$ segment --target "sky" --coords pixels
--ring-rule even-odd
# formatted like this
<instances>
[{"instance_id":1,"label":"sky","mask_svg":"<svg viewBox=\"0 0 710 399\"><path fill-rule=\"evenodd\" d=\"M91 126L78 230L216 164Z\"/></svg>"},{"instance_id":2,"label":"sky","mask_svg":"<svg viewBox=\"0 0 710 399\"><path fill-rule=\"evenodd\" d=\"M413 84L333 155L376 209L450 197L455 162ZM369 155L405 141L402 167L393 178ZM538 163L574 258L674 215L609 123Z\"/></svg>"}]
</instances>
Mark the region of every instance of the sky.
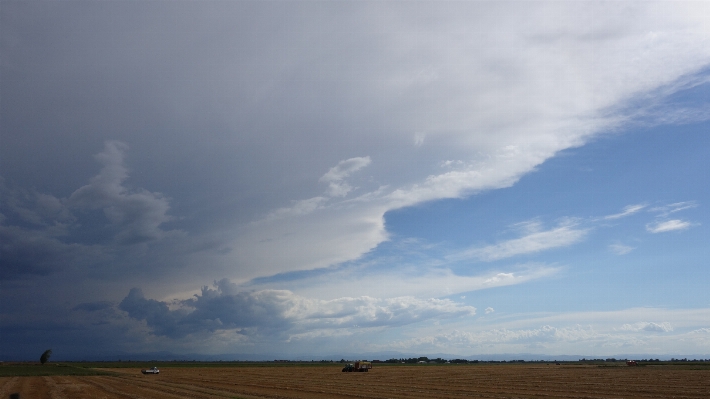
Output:
<instances>
[{"instance_id":1,"label":"sky","mask_svg":"<svg viewBox=\"0 0 710 399\"><path fill-rule=\"evenodd\" d=\"M710 119L710 2L212 2L43 2L1 1L0 6L0 359L34 359L50 347L58 360L162 353L291 358L314 358L352 354L439 354L453 358L505 354L612 356L623 354L710 357L709 225Z\"/></svg>"}]
</instances>

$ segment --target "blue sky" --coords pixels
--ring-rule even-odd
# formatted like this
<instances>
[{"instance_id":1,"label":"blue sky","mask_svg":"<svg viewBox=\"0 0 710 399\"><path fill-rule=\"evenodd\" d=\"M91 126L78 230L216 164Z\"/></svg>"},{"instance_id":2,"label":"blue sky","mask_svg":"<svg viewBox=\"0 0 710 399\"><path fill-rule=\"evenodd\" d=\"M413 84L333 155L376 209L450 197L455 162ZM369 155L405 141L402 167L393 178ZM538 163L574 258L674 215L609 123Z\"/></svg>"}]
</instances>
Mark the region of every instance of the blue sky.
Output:
<instances>
[{"instance_id":1,"label":"blue sky","mask_svg":"<svg viewBox=\"0 0 710 399\"><path fill-rule=\"evenodd\" d=\"M489 2L298 2L4 3L1 9L0 140L0 358L31 359L50 346L57 357L97 357L140 353L277 355L281 358L367 353L441 354L456 357L511 353L596 356L643 354L667 357L710 353L710 298L707 273L710 88L709 6L703 3Z\"/></svg>"},{"instance_id":2,"label":"blue sky","mask_svg":"<svg viewBox=\"0 0 710 399\"><path fill-rule=\"evenodd\" d=\"M411 235L452 247L485 246L520 236L520 229L514 226L529 223L540 224L542 230L558 225L560 220L571 218L586 232L583 238L567 245L516 257L513 261L548 263L562 268L557 277L524 286L479 293L476 297L491 297L505 305L510 290L516 291L515 310L523 306L532 311L608 310L640 306L681 307L706 306L710 299L702 288L707 282L703 261L709 254L702 244L705 233L701 222L707 217L698 198L707 197L707 187L700 183L707 157L707 124L694 124L677 127L665 126L639 129L600 139L581 148L570 150L547 162L512 187L460 200L450 200L395 212L387 217L389 228L397 234ZM653 233L648 229L668 220L681 220L689 226L672 231ZM610 215L621 214L627 206L644 206L635 213L615 219L603 220ZM464 272L490 266L465 262L457 269ZM668 215L664 212L684 208Z\"/></svg>"}]
</instances>

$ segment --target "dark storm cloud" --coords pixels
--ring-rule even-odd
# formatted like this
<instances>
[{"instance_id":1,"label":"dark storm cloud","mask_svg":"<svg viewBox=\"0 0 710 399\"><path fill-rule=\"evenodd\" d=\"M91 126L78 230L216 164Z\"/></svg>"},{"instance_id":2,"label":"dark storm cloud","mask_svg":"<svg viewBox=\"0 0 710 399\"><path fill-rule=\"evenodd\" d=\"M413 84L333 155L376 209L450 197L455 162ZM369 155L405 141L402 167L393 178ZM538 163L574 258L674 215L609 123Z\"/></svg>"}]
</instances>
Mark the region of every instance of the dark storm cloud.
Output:
<instances>
[{"instance_id":1,"label":"dark storm cloud","mask_svg":"<svg viewBox=\"0 0 710 399\"><path fill-rule=\"evenodd\" d=\"M0 226L0 279L4 280L26 275L45 275L61 270L71 264L82 260L86 262L88 257L92 252L90 248L74 244L66 244L55 238L49 237L44 233L14 226Z\"/></svg>"},{"instance_id":2,"label":"dark storm cloud","mask_svg":"<svg viewBox=\"0 0 710 399\"><path fill-rule=\"evenodd\" d=\"M79 269L103 263L121 253L113 245L124 246L150 242L169 237L180 237L184 234L177 230L163 230L160 226L172 219L167 213L169 209L168 200L160 194L141 189L129 189L122 184L128 176L128 171L122 162L127 145L117 142L106 142L104 151L97 154L96 158L103 166L99 174L93 177L88 184L75 190L68 198L59 198L32 190L7 186L4 181L0 179L0 190L3 200L0 204L0 247L2 254L0 261L0 278L8 279L23 275L44 275L70 268Z\"/></svg>"},{"instance_id":3,"label":"dark storm cloud","mask_svg":"<svg viewBox=\"0 0 710 399\"><path fill-rule=\"evenodd\" d=\"M187 333L180 324L180 319L184 317L183 312L175 311L170 311L167 304L154 300L145 298L141 290L134 287L119 305L119 309L127 312L130 317L139 320L145 320L149 327L153 328L156 334L160 335L175 336L180 336Z\"/></svg>"},{"instance_id":4,"label":"dark storm cloud","mask_svg":"<svg viewBox=\"0 0 710 399\"><path fill-rule=\"evenodd\" d=\"M129 318L123 311L118 310L113 302L103 301L82 303L70 309L57 301L55 296L34 292L36 298L26 298L24 303L3 308L3 321L0 325L0 352L4 360L23 360L36 361L42 350L52 348L56 360L79 360L98 357L103 353L111 354L133 352L144 349L141 343L145 334L145 327L138 322ZM40 289L50 289L50 283L40 285Z\"/></svg>"},{"instance_id":5,"label":"dark storm cloud","mask_svg":"<svg viewBox=\"0 0 710 399\"><path fill-rule=\"evenodd\" d=\"M165 236L166 232L159 227L172 219L167 213L169 209L168 200L158 193L154 193L143 189L131 191L122 185L128 176L128 171L123 162L124 153L128 148L125 144L118 142L107 142L104 151L95 157L103 166L99 174L91 179L90 184L84 186L75 191L66 201L70 208L94 210L101 209L108 220L116 231L115 238L118 243L125 244L134 244L159 239Z\"/></svg>"},{"instance_id":6,"label":"dark storm cloud","mask_svg":"<svg viewBox=\"0 0 710 399\"><path fill-rule=\"evenodd\" d=\"M37 192L33 190L29 190L23 187L8 187L4 179L0 175L0 195L3 199L0 207L3 217L0 222L6 222L6 218L11 217L13 223L19 223L35 227L40 226L48 227L53 225L59 229L67 223L71 222L75 219L68 208L63 204L61 200L51 195ZM61 230L57 230L58 235Z\"/></svg>"},{"instance_id":7,"label":"dark storm cloud","mask_svg":"<svg viewBox=\"0 0 710 399\"><path fill-rule=\"evenodd\" d=\"M103 310L112 307L113 303L109 301L100 301L96 302L89 302L80 304L75 306L72 310L78 310L90 312L94 312Z\"/></svg>"},{"instance_id":8,"label":"dark storm cloud","mask_svg":"<svg viewBox=\"0 0 710 399\"><path fill-rule=\"evenodd\" d=\"M223 295L217 291L204 288L200 296L183 302L182 306L190 307L190 311L184 309L170 310L167 303L145 298L141 290L134 287L120 304L119 309L127 312L130 317L139 320L144 320L156 335L162 335L175 338L182 337L188 334L221 329L237 330L243 334L263 334L288 329L291 323L285 314L290 308L289 299L277 292L263 292L241 293L234 295Z\"/></svg>"},{"instance_id":9,"label":"dark storm cloud","mask_svg":"<svg viewBox=\"0 0 710 399\"><path fill-rule=\"evenodd\" d=\"M86 265L92 258L97 261L103 258L95 247L65 241L71 225L77 221L61 200L49 195L22 188L10 187L0 178L0 249L0 279L4 280L29 275L45 275L62 270L71 265Z\"/></svg>"}]
</instances>

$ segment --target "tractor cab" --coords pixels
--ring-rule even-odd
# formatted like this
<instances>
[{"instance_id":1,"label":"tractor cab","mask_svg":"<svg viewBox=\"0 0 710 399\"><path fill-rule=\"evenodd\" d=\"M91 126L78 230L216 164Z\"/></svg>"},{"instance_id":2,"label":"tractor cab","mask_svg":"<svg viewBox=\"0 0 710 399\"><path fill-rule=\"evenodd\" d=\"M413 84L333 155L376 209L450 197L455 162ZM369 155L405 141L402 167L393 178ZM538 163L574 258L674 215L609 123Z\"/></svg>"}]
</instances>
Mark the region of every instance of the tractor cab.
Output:
<instances>
[{"instance_id":1,"label":"tractor cab","mask_svg":"<svg viewBox=\"0 0 710 399\"><path fill-rule=\"evenodd\" d=\"M368 370L372 368L372 363L367 361L358 361L358 362L347 364L342 370L342 372L368 372Z\"/></svg>"}]
</instances>

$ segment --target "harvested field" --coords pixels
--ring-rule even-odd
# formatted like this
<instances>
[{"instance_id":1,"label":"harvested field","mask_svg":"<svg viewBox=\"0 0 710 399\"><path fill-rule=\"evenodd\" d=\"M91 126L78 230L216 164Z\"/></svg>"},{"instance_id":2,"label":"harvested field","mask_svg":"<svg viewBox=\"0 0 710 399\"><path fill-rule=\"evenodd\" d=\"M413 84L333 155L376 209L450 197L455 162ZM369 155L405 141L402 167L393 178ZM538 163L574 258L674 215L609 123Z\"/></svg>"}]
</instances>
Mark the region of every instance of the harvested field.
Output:
<instances>
[{"instance_id":1,"label":"harvested field","mask_svg":"<svg viewBox=\"0 0 710 399\"><path fill-rule=\"evenodd\" d=\"M126 398L140 399L199 398L460 398L710 398L710 369L684 366L610 367L574 365L537 364L533 365L489 365L377 366L367 373L341 373L339 365L325 366L258 367L254 366L226 367L185 367L163 368L160 375L141 375L140 369L126 368L108 370L112 375L83 376L69 375L64 376L0 377L0 399L19 393L21 398L43 399Z\"/></svg>"}]
</instances>

